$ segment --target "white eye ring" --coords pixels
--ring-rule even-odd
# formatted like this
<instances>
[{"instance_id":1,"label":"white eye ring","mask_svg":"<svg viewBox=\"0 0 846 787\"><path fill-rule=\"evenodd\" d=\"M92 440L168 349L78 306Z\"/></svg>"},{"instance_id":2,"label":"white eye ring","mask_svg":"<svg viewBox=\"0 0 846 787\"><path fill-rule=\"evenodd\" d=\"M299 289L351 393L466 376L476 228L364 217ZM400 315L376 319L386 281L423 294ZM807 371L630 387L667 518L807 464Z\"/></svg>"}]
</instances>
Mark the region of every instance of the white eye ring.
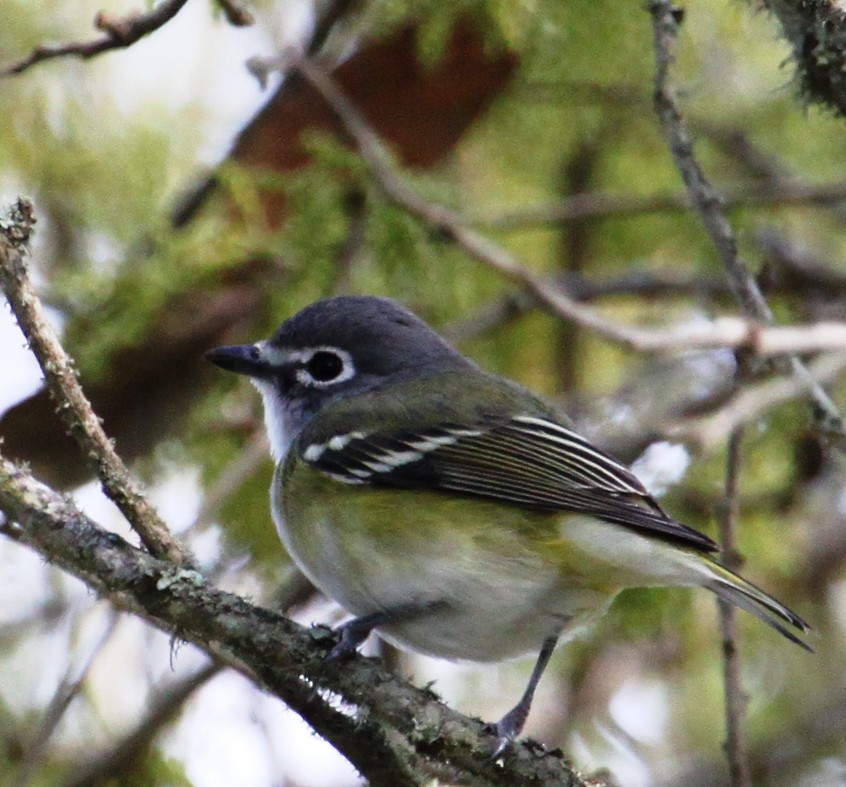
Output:
<instances>
[{"instance_id":1,"label":"white eye ring","mask_svg":"<svg viewBox=\"0 0 846 787\"><path fill-rule=\"evenodd\" d=\"M291 358L305 365L296 370L296 378L301 385L312 388L323 389L346 381L352 378L356 372L351 355L346 351L336 347L326 346L310 348L292 354ZM337 375L328 380L316 380L305 367L318 353L327 353L337 358L341 363L341 369Z\"/></svg>"}]
</instances>

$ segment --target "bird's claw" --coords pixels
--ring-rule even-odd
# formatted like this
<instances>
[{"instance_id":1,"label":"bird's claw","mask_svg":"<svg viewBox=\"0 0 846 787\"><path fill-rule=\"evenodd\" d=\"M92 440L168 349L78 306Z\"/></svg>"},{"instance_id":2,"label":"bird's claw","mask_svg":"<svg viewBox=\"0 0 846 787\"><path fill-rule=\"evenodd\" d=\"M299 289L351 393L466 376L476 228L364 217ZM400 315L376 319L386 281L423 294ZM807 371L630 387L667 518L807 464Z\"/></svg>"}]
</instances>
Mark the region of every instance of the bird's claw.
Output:
<instances>
[{"instance_id":1,"label":"bird's claw","mask_svg":"<svg viewBox=\"0 0 846 787\"><path fill-rule=\"evenodd\" d=\"M527 718L527 710L519 703L496 723L488 726L496 736L496 746L491 756L491 760L497 760L505 753L522 731Z\"/></svg>"}]
</instances>

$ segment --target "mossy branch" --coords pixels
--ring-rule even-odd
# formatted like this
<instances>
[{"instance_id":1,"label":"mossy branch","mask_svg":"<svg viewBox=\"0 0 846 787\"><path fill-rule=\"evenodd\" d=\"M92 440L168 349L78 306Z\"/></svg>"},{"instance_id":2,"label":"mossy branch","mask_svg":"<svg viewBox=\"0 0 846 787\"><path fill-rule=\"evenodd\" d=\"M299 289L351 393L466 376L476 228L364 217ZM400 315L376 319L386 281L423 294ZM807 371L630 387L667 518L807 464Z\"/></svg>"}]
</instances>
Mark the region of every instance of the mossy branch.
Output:
<instances>
[{"instance_id":1,"label":"mossy branch","mask_svg":"<svg viewBox=\"0 0 846 787\"><path fill-rule=\"evenodd\" d=\"M141 617L174 637L194 644L283 700L353 763L372 785L421 785L433 782L468 785L586 785L557 752L546 752L531 742L516 744L498 763L490 760L495 738L482 723L452 711L428 691L417 689L388 672L378 660L355 656L341 665L326 665L324 658L334 640L325 629L305 629L286 618L213 587L200 573L150 555L96 525L69 500L33 478L23 469L0 456L0 508L5 518L0 533L33 548L53 564L76 576L118 608Z\"/></svg>"},{"instance_id":2,"label":"mossy branch","mask_svg":"<svg viewBox=\"0 0 846 787\"><path fill-rule=\"evenodd\" d=\"M819 104L832 109L842 116L846 116L846 10L835 0L765 0L764 5L776 18L791 48L802 95L808 102Z\"/></svg>"},{"instance_id":3,"label":"mossy branch","mask_svg":"<svg viewBox=\"0 0 846 787\"><path fill-rule=\"evenodd\" d=\"M9 212L8 218L0 226L0 283L20 327L41 367L47 387L56 404L56 411L80 447L84 461L88 462L100 480L106 494L118 507L151 553L179 564L189 561L187 553L171 535L168 529L128 471L105 432L83 391L71 359L62 346L44 311L30 280L27 261L29 242L34 229L35 219L33 206L26 199L18 199Z\"/></svg>"}]
</instances>

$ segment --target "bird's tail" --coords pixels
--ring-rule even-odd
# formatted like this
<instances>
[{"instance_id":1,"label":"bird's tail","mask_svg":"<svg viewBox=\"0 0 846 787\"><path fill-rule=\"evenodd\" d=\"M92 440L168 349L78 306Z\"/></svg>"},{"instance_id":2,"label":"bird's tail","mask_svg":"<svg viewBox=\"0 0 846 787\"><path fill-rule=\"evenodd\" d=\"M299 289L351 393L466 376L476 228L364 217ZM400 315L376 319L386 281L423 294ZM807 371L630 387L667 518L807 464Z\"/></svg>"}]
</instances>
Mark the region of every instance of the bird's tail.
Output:
<instances>
[{"instance_id":1,"label":"bird's tail","mask_svg":"<svg viewBox=\"0 0 846 787\"><path fill-rule=\"evenodd\" d=\"M728 569L706 558L705 562L708 570L708 579L702 584L722 599L752 614L807 651L813 652L812 648L800 637L811 631L810 626L799 616L767 593Z\"/></svg>"}]
</instances>

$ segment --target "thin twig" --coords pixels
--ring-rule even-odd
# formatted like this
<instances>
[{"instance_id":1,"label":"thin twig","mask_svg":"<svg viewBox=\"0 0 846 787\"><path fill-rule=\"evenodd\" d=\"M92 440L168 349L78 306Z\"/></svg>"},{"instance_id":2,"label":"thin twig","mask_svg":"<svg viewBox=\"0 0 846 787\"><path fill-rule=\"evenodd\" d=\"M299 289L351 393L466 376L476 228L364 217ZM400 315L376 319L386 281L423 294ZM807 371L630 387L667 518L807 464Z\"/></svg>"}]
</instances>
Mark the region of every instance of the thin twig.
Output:
<instances>
[{"instance_id":1,"label":"thin twig","mask_svg":"<svg viewBox=\"0 0 846 787\"><path fill-rule=\"evenodd\" d=\"M193 694L223 670L224 664L212 662L171 686L159 691L150 703L149 709L142 719L128 734L97 757L81 767L78 772L66 782L66 787L95 787L102 784L116 784L124 774L128 774L145 755L158 734L174 717Z\"/></svg>"},{"instance_id":2,"label":"thin twig","mask_svg":"<svg viewBox=\"0 0 846 787\"><path fill-rule=\"evenodd\" d=\"M745 727L747 700L741 682L735 607L722 599L718 599L719 616L722 635L725 705L727 736L725 746L732 787L752 787ZM724 565L731 570L739 570L742 560L736 550L735 527L739 512L739 474L742 455L741 448L744 426L738 426L733 429L729 437L726 467L726 484L724 505L719 517L721 549Z\"/></svg>"},{"instance_id":3,"label":"thin twig","mask_svg":"<svg viewBox=\"0 0 846 787\"><path fill-rule=\"evenodd\" d=\"M591 303L602 299L633 296L646 299L692 298L702 302L723 301L731 292L724 276L709 276L685 272L678 266L672 270L639 268L632 262L617 276L596 278L561 276L554 278L554 283L577 301ZM846 296L846 277L825 263L802 259L780 238L770 233L760 233L757 240L771 264L772 271L768 276L767 291L771 294L795 296L799 290L813 289L832 300ZM524 290L513 290L450 325L445 331L454 341L465 340L496 329L540 307L538 299Z\"/></svg>"},{"instance_id":4,"label":"thin twig","mask_svg":"<svg viewBox=\"0 0 846 787\"><path fill-rule=\"evenodd\" d=\"M160 28L174 17L188 1L186 0L163 0L146 14L135 11L121 17L112 16L102 11L98 12L94 19L94 27L106 34L102 37L85 42L78 42L53 46L47 45L38 46L26 57L6 67L0 69L0 77L21 73L38 63L52 59L70 56L88 59L109 50L129 47L145 36Z\"/></svg>"},{"instance_id":5,"label":"thin twig","mask_svg":"<svg viewBox=\"0 0 846 787\"><path fill-rule=\"evenodd\" d=\"M677 168L682 176L692 206L699 215L720 257L732 288L746 315L763 323L772 321L772 313L753 278L739 258L736 239L732 227L725 214L724 201L719 191L708 181L695 156L692 139L686 125L677 108L675 90L670 80L670 71L675 62L675 53L679 24L683 13L667 0L657 0L650 4L653 22L656 68L654 101L657 114Z\"/></svg>"},{"instance_id":6,"label":"thin twig","mask_svg":"<svg viewBox=\"0 0 846 787\"><path fill-rule=\"evenodd\" d=\"M715 450L738 426L749 423L759 417L767 410L777 405L808 394L808 384L803 377L792 375L771 379L756 386L746 387L724 406L712 414L670 426L663 431L666 435L675 439L688 441L705 453ZM831 382L846 371L846 353L833 353L821 357L811 362L808 372L815 386Z\"/></svg>"},{"instance_id":7,"label":"thin twig","mask_svg":"<svg viewBox=\"0 0 846 787\"><path fill-rule=\"evenodd\" d=\"M47 318L30 281L26 256L35 221L33 207L27 200L19 199L10 212L10 220L0 225L0 282L22 331L41 367L48 388L56 404L57 411L98 477L106 494L115 503L152 554L181 564L187 561L187 553L172 536L123 463L84 394L73 365Z\"/></svg>"},{"instance_id":8,"label":"thin twig","mask_svg":"<svg viewBox=\"0 0 846 787\"><path fill-rule=\"evenodd\" d=\"M522 265L508 252L466 225L462 217L445 206L425 200L395 175L391 161L379 138L323 68L307 57L288 57L282 61L297 70L323 97L335 112L356 144L375 181L387 198L424 222L432 231L457 243L464 251L497 271L506 278L524 287L535 295L539 301L560 315L613 340L626 344L638 343L637 330L607 320L592 309L580 305L559 290L545 278L534 273Z\"/></svg>"},{"instance_id":9,"label":"thin twig","mask_svg":"<svg viewBox=\"0 0 846 787\"><path fill-rule=\"evenodd\" d=\"M254 25L255 19L252 13L235 0L214 0L220 8L228 22L234 26L238 27Z\"/></svg>"},{"instance_id":10,"label":"thin twig","mask_svg":"<svg viewBox=\"0 0 846 787\"><path fill-rule=\"evenodd\" d=\"M689 211L691 206L687 191L670 194L638 195L618 195L592 192L575 194L553 202L520 208L512 211L485 215L472 219L475 224L497 229L518 230L551 224L567 223L586 218L628 217L651 213ZM722 201L725 208L768 206L815 205L827 206L846 201L846 183L809 184L781 181L776 182L741 184L724 188Z\"/></svg>"},{"instance_id":11,"label":"thin twig","mask_svg":"<svg viewBox=\"0 0 846 787\"><path fill-rule=\"evenodd\" d=\"M119 619L117 612L110 609L107 623L94 647L90 650L81 666L69 665L65 674L55 691L51 700L48 704L33 740L25 754L20 767L12 783L13 787L24 787L32 782L38 773L46 747L68 707L81 690L96 659L113 634Z\"/></svg>"},{"instance_id":12,"label":"thin twig","mask_svg":"<svg viewBox=\"0 0 846 787\"><path fill-rule=\"evenodd\" d=\"M739 256L735 234L725 212L724 202L721 195L706 178L695 156L692 139L677 106L675 90L670 80L670 71L674 65L679 26L684 13L668 0L654 0L649 6L653 21L656 66L654 99L655 109L675 162L684 182L692 205L699 215L720 257L731 287L746 316L761 324L772 324L773 315L756 282ZM846 451L846 429L838 409L823 388L812 379L803 363L797 357L791 357L790 363L793 373L802 378L814 403L814 413L819 430L828 437L842 450Z\"/></svg>"},{"instance_id":13,"label":"thin twig","mask_svg":"<svg viewBox=\"0 0 846 787\"><path fill-rule=\"evenodd\" d=\"M209 524L221 505L239 489L247 479L253 475L261 464L268 460L268 443L264 425L255 429L245 445L236 456L223 470L204 494L203 503L193 522L183 532L183 538L189 534L203 529Z\"/></svg>"},{"instance_id":14,"label":"thin twig","mask_svg":"<svg viewBox=\"0 0 846 787\"><path fill-rule=\"evenodd\" d=\"M793 186L798 186L800 192L805 188L810 189L809 196L811 202L826 208L835 216L841 219L846 218L846 203L841 199L836 197L830 201L826 200L823 192L827 189L825 184L820 184L822 191L817 196L813 193L816 187L809 184L802 186L800 177L788 163L771 151L760 147L745 131L729 128L709 120L699 120L696 124L697 129L707 136L714 146L735 163L740 164L759 184L766 184L771 188L791 194Z\"/></svg>"},{"instance_id":15,"label":"thin twig","mask_svg":"<svg viewBox=\"0 0 846 787\"><path fill-rule=\"evenodd\" d=\"M332 0L327 4L323 6L321 14L317 20L309 42L305 51L311 56L317 55L324 46L331 33L343 19L352 13L355 9L361 5L361 0Z\"/></svg>"}]
</instances>

